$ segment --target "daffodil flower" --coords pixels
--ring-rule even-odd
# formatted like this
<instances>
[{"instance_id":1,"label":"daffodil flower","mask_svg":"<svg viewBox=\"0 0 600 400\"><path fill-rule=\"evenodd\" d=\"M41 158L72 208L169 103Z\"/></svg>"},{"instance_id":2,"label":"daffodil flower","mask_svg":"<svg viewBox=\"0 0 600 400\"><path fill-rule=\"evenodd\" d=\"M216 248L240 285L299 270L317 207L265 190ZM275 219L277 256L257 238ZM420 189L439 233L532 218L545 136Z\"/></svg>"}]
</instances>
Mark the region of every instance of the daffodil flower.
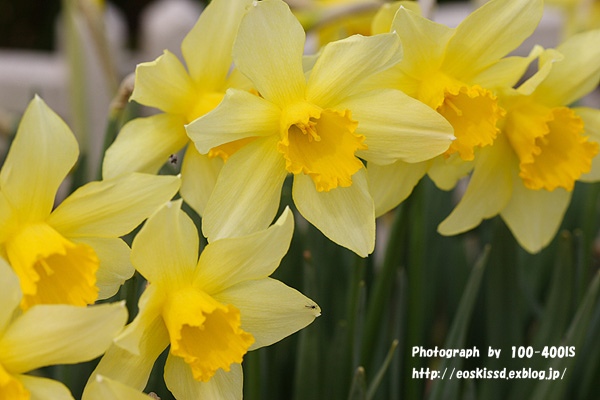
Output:
<instances>
[{"instance_id":1,"label":"daffodil flower","mask_svg":"<svg viewBox=\"0 0 600 400\"><path fill-rule=\"evenodd\" d=\"M316 35L319 47L336 40L342 39L355 34L371 35L371 21L382 3L381 0L301 0L297 1L287 0L293 12L309 35L312 34Z\"/></svg>"},{"instance_id":2,"label":"daffodil flower","mask_svg":"<svg viewBox=\"0 0 600 400\"><path fill-rule=\"evenodd\" d=\"M600 28L600 2L597 0L546 0L545 4L550 7L555 6L560 8L564 15L564 26L563 31L565 38L577 33Z\"/></svg>"},{"instance_id":3,"label":"daffodil flower","mask_svg":"<svg viewBox=\"0 0 600 400\"><path fill-rule=\"evenodd\" d=\"M321 313L318 305L297 291L270 277L289 248L294 226L292 213L288 208L273 226L248 236L216 240L208 244L198 258L199 238L195 225L180 208L181 199L163 208L149 219L134 240L132 247L132 261L135 267L150 282L140 298L138 315L119 337L100 362L94 374L102 375L138 389L143 389L156 359L170 344L170 349L165 368L165 383L177 399L242 399L242 359L245 353L276 342L311 323Z\"/></svg>"},{"instance_id":4,"label":"daffodil flower","mask_svg":"<svg viewBox=\"0 0 600 400\"><path fill-rule=\"evenodd\" d=\"M374 208L363 162L388 164L400 159L409 162L423 161L444 152L453 139L451 126L443 118L428 107L397 90L355 91L355 86L369 75L389 67L400 59L399 39L393 33L368 37L356 36L326 45L307 78L302 67L304 31L285 3L278 0L257 1L242 21L234 48L234 61L238 69L250 79L259 92L259 96L235 89L228 90L222 102L216 109L188 125L186 130L202 154L221 144L250 137L255 139L231 156L221 172L207 206L202 228L209 241L224 237L242 235L268 226L277 212L282 185L287 174L293 174L293 200L300 213L329 238L364 257L373 251L375 236Z\"/></svg>"},{"instance_id":5,"label":"daffodil flower","mask_svg":"<svg viewBox=\"0 0 600 400\"><path fill-rule=\"evenodd\" d=\"M389 30L396 33L402 42L403 58L397 65L372 78L368 87L394 87L423 102L443 116L452 124L456 138L444 154L424 163L410 164L400 161L391 165L369 165L369 176L376 203L376 215L380 215L391 209L408 197L419 180L427 173L439 188L449 190L455 186L457 181L471 170L477 150L493 144L499 132L498 123L506 113L499 104L495 91L502 87L511 87L522 75L531 61L531 57L504 57L510 52L517 48L535 29L543 13L543 2L539 0L492 0L470 14L455 29L433 22L406 7L394 8L390 6L381 9L381 13L388 16L396 14L391 24L382 22L390 20L379 15L374 22L374 31Z\"/></svg>"},{"instance_id":6,"label":"daffodil flower","mask_svg":"<svg viewBox=\"0 0 600 400\"><path fill-rule=\"evenodd\" d=\"M18 281L5 261L0 258L0 332L0 399L23 400L36 399L40 400L73 399L69 389L60 382L40 376L27 375L28 372L47 366L59 364L72 364L91 360L102 354L111 344L115 335L123 328L127 318L127 313L124 303L105 304L85 308L65 305L36 305L23 314L19 308L21 294Z\"/></svg>"},{"instance_id":7,"label":"daffodil flower","mask_svg":"<svg viewBox=\"0 0 600 400\"><path fill-rule=\"evenodd\" d=\"M19 279L23 294L22 305L25 309L35 304L68 304L84 306L95 302L98 297L106 298L116 293L119 287L134 271L129 260L129 247L120 237L130 232L154 211L173 197L179 186L179 178L138 174L128 175L117 179L90 183L79 188L53 210L56 195L60 185L76 162L79 153L76 139L67 126L37 95L31 102L25 112L0 174L0 255L8 261Z\"/></svg>"},{"instance_id":8,"label":"daffodil flower","mask_svg":"<svg viewBox=\"0 0 600 400\"><path fill-rule=\"evenodd\" d=\"M547 51L540 59L539 72L515 90L507 91L501 98L502 105L507 111L506 119L502 126L502 133L494 145L482 152L463 198L453 211L439 226L438 231L445 235L457 234L475 227L484 219L500 214L522 247L533 254L547 245L557 232L570 200L575 180L600 181L600 162L597 157L600 138L600 111L596 109L567 107L596 88L600 79L600 31L596 30L572 37L554 51Z\"/></svg>"},{"instance_id":9,"label":"daffodil flower","mask_svg":"<svg viewBox=\"0 0 600 400\"><path fill-rule=\"evenodd\" d=\"M169 159L170 155L177 154L189 144L184 125L213 109L222 99L227 88L241 85L239 74L230 73L232 61L231 50L240 20L251 0L214 0L206 7L196 24L184 39L181 45L185 66L168 50L154 61L140 64L136 68L134 89L131 99L143 105L158 109L164 112L149 117L137 118L127 123L121 130L115 141L106 152L103 165L103 178L110 178L133 171L155 174ZM186 147L181 166L181 195L194 210L202 215L207 200L224 160L244 143L239 143L212 151L209 157L199 155L193 145Z\"/></svg>"}]
</instances>

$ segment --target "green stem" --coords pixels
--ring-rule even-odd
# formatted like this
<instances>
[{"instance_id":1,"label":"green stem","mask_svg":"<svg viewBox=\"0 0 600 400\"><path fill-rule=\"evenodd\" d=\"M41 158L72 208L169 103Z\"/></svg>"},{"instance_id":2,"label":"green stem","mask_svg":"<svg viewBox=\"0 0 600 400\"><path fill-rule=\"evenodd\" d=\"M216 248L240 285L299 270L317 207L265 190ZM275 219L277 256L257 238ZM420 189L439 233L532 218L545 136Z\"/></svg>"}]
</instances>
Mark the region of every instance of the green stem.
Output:
<instances>
[{"instance_id":1,"label":"green stem","mask_svg":"<svg viewBox=\"0 0 600 400\"><path fill-rule=\"evenodd\" d=\"M386 303L389 299L395 279L397 271L400 266L400 260L406 236L406 214L404 210L405 206L401 206L396 209L386 249L382 267L375 280L369 300L366 316L366 320L362 344L361 363L366 366L374 351L378 338Z\"/></svg>"}]
</instances>

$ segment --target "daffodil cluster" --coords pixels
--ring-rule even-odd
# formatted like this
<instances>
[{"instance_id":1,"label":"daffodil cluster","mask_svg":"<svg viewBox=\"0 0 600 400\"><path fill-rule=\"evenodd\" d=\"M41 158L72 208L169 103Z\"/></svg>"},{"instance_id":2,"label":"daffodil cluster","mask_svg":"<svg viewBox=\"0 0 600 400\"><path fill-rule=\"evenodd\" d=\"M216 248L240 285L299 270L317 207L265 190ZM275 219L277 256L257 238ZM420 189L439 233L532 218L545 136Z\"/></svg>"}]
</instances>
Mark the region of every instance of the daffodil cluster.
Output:
<instances>
[{"instance_id":1,"label":"daffodil cluster","mask_svg":"<svg viewBox=\"0 0 600 400\"><path fill-rule=\"evenodd\" d=\"M322 311L314 301L271 276L288 251L298 218L307 221L334 242L365 258L375 251L376 219L402 203L426 174L442 190L454 189L462 178L468 183L462 197L437 230L447 236L472 230L485 219L500 215L522 247L535 254L555 237L577 181L600 181L600 110L573 105L596 88L600 79L600 30L575 34L555 49L532 48L528 56L510 55L533 33L543 14L543 0L490 0L453 29L422 16L415 2L378 3L353 1L347 8L361 11L360 18L342 30L339 19L325 31L319 23L329 8L324 4L294 13L283 0L212 0L181 44L183 62L170 52L137 66L132 100L160 112L128 121L104 155L101 181L88 183L63 196L78 155L77 141L67 126L37 95L26 110L0 174L0 297L0 399L72 399L63 384L23 374L49 364L83 362L104 353L85 388L83 399L148 398L143 393L156 360L167 349L163 380L177 399L241 399L243 390L241 362L247 352L272 344L310 324ZM127 326L123 304L93 304L112 297L135 272L147 283L138 301L139 311ZM179 175L159 174L159 170L182 153ZM279 215L284 185L291 185L291 204ZM313 54L305 31L316 26L318 48ZM200 233L189 214L201 216Z\"/></svg>"}]
</instances>

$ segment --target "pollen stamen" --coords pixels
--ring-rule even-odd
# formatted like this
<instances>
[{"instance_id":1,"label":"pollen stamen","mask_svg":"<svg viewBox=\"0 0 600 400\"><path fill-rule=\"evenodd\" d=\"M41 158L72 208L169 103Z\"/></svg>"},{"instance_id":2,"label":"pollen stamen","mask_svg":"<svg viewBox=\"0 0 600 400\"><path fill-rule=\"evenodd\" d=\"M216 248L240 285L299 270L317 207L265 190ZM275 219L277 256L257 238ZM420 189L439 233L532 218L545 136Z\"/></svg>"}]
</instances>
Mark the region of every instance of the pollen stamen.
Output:
<instances>
[{"instance_id":1,"label":"pollen stamen","mask_svg":"<svg viewBox=\"0 0 600 400\"><path fill-rule=\"evenodd\" d=\"M284 155L287 170L293 174L305 174L311 176L317 191L327 191L339 187L349 187L352 183L352 175L362 168L363 164L356 156L356 151L368 148L364 143L364 136L354 133L358 123L351 118L351 114L349 110L340 111L320 108L308 103L299 103L284 111L284 116L282 124L282 138L278 145L278 150Z\"/></svg>"}]
</instances>

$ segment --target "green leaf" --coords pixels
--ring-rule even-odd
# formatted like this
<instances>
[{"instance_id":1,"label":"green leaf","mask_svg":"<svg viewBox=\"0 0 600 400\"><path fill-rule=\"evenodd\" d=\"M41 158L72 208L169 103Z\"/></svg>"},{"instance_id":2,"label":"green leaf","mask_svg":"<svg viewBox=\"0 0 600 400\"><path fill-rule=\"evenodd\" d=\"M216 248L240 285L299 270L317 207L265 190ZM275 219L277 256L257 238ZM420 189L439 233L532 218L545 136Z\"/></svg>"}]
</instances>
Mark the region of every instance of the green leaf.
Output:
<instances>
[{"instance_id":1,"label":"green leaf","mask_svg":"<svg viewBox=\"0 0 600 400\"><path fill-rule=\"evenodd\" d=\"M363 367L359 367L355 370L354 377L352 383L348 400L367 400L366 393L366 386L365 371Z\"/></svg>"},{"instance_id":2,"label":"green leaf","mask_svg":"<svg viewBox=\"0 0 600 400\"><path fill-rule=\"evenodd\" d=\"M372 400L388 368L389 367L394 356L395 351L399 342L396 338L393 342L383 363L368 387L367 394L366 396L367 400Z\"/></svg>"},{"instance_id":3,"label":"green leaf","mask_svg":"<svg viewBox=\"0 0 600 400\"><path fill-rule=\"evenodd\" d=\"M485 266L487 263L491 248L487 245L482 254L479 258L470 275L467 283L456 314L454 318L444 346L446 349L464 349L471 316L478 294ZM445 358L442 362L438 370L446 379L434 379L429 400L446 399L458 398L458 393L460 384L460 380L456 379L449 379L444 372L452 374L453 369L460 368L462 364L463 357L455 357L451 358Z\"/></svg>"},{"instance_id":4,"label":"green leaf","mask_svg":"<svg viewBox=\"0 0 600 400\"><path fill-rule=\"evenodd\" d=\"M597 273L590 285L586 294L571 324L563 341L562 346L574 346L575 352L580 351L588 333L588 327L595 308L597 307L598 292L600 287L600 273ZM545 380L540 380L535 389L534 393L530 398L533 400L546 400L561 399L565 398L565 393L568 387L568 382L578 377L573 376L573 368L577 360L577 356L582 356L579 354L574 357L554 358L547 366L554 371L558 371L560 375L567 379Z\"/></svg>"}]
</instances>

